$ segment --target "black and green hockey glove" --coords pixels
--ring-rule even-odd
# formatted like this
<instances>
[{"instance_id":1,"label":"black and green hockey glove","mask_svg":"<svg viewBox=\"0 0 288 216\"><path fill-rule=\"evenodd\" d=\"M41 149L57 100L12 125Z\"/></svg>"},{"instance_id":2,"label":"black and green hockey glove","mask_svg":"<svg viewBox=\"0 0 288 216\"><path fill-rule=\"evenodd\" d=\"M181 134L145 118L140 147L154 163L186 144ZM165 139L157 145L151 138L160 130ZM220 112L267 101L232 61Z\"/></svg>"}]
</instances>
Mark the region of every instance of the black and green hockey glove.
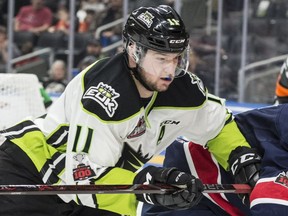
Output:
<instances>
[{"instance_id":1,"label":"black and green hockey glove","mask_svg":"<svg viewBox=\"0 0 288 216\"><path fill-rule=\"evenodd\" d=\"M163 206L172 209L186 209L196 205L199 203L202 197L203 185L201 181L193 176L189 174L180 171L176 168L167 168L148 166L138 173L134 180L134 184L151 184L160 183L169 184L180 187L182 188L170 194L137 194L137 200L150 204Z\"/></svg>"},{"instance_id":2,"label":"black and green hockey glove","mask_svg":"<svg viewBox=\"0 0 288 216\"><path fill-rule=\"evenodd\" d=\"M231 153L228 160L229 167L232 174L236 183L243 184L249 184L253 188L256 184L259 178L261 159L256 149L246 147L242 146L239 146L231 152ZM249 194L239 194L239 196L242 200L243 204L250 206L249 205Z\"/></svg>"}]
</instances>

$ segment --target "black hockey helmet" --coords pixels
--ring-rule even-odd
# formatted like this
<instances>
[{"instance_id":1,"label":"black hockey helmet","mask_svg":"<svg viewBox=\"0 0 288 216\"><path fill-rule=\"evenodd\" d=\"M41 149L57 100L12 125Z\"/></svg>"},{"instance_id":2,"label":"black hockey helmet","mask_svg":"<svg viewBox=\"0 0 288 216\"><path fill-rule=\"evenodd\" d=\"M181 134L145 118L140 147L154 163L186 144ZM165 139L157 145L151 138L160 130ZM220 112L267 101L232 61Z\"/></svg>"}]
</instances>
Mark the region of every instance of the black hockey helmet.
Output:
<instances>
[{"instance_id":1,"label":"black hockey helmet","mask_svg":"<svg viewBox=\"0 0 288 216\"><path fill-rule=\"evenodd\" d=\"M128 42L132 41L146 48L162 52L167 52L180 53L184 51L187 47L189 42L189 35L185 28L183 21L176 11L169 6L165 5L161 5L157 7L141 7L133 11L128 18L123 31L124 40Z\"/></svg>"}]
</instances>

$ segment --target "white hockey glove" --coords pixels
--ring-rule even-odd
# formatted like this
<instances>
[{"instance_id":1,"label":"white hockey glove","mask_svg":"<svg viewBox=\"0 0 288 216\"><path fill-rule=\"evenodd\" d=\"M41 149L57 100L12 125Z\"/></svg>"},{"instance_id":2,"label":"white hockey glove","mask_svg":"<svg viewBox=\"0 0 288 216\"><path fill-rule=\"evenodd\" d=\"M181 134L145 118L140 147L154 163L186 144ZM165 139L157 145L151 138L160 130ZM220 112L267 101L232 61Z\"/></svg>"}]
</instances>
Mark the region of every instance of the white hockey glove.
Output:
<instances>
[{"instance_id":1,"label":"white hockey glove","mask_svg":"<svg viewBox=\"0 0 288 216\"><path fill-rule=\"evenodd\" d=\"M202 192L203 190L203 185L201 181L193 176L189 174L180 171L176 168L167 168L148 166L138 173L134 180L134 184L141 184L148 183L146 184L162 183L169 184L177 186L186 186L177 191L170 194L136 194L137 200L150 204L163 206L172 209L187 209L198 204L203 196Z\"/></svg>"},{"instance_id":2,"label":"white hockey glove","mask_svg":"<svg viewBox=\"0 0 288 216\"><path fill-rule=\"evenodd\" d=\"M230 171L234 177L235 183L244 184L248 184L253 187L255 186L259 178L261 159L256 149L246 147L242 146L239 146L231 152L231 153L228 160ZM248 205L248 207L250 203L249 200L249 194L239 194L239 196L242 200L243 204Z\"/></svg>"}]
</instances>

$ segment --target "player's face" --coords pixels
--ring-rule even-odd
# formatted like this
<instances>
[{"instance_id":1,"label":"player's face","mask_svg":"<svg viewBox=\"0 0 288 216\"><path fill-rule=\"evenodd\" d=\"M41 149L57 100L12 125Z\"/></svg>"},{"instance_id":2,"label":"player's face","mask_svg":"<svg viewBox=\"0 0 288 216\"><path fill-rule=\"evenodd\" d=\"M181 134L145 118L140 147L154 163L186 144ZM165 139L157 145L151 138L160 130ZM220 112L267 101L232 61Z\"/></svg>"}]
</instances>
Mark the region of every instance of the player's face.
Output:
<instances>
[{"instance_id":1,"label":"player's face","mask_svg":"<svg viewBox=\"0 0 288 216\"><path fill-rule=\"evenodd\" d=\"M175 53L162 53L151 50L148 50L144 57L143 57L139 63L140 69L140 75L144 82L152 89L159 92L166 91L173 80L175 76L175 74L176 68L178 64L179 54Z\"/></svg>"}]
</instances>

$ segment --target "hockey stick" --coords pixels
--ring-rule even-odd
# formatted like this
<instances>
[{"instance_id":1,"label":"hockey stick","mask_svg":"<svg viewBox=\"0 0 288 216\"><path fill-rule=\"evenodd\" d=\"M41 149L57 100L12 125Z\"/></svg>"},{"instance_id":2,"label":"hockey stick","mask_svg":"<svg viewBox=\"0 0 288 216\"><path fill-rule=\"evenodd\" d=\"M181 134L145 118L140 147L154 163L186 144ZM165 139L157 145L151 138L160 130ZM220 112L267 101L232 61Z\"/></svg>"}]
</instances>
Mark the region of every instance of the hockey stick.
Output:
<instances>
[{"instance_id":1,"label":"hockey stick","mask_svg":"<svg viewBox=\"0 0 288 216\"><path fill-rule=\"evenodd\" d=\"M171 193L181 189L175 186L168 185L162 184L149 185L137 184L132 185L0 185L0 195L45 195L68 194L118 194L131 193L138 194L147 193L162 194ZM203 193L251 193L251 186L244 184L205 184Z\"/></svg>"}]
</instances>

